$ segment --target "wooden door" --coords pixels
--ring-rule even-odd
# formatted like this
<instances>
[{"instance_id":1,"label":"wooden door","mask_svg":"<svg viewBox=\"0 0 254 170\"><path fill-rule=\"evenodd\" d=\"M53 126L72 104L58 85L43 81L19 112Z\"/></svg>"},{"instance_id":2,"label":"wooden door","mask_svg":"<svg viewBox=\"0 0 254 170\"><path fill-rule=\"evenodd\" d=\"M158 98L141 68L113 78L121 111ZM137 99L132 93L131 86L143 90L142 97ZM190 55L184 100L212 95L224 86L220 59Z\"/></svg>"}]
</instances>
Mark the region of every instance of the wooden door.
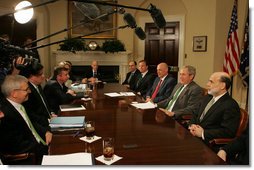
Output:
<instances>
[{"instance_id":1,"label":"wooden door","mask_svg":"<svg viewBox=\"0 0 254 170\"><path fill-rule=\"evenodd\" d=\"M167 22L165 27L160 29L156 27L154 23L146 23L145 27L145 31L147 36L145 42L145 59L148 63L150 65L150 69L152 69L152 71L156 71L156 66L161 62L165 62L170 66L174 66L178 67L179 47L179 22ZM177 72L170 72L175 76L173 77L177 78Z\"/></svg>"}]
</instances>

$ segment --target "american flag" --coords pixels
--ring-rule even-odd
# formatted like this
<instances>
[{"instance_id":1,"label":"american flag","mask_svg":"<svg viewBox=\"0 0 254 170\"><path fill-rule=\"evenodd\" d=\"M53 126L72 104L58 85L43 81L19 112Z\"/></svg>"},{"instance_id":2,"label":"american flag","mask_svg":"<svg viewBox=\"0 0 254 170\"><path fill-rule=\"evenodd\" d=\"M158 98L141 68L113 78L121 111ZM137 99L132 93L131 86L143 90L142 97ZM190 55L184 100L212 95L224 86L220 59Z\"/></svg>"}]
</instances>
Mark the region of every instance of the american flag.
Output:
<instances>
[{"instance_id":1,"label":"american flag","mask_svg":"<svg viewBox=\"0 0 254 170\"><path fill-rule=\"evenodd\" d=\"M230 75L232 75L236 73L239 67L239 57L240 51L239 47L238 34L238 28L237 9L237 0L235 0L232 12L231 19L230 27L227 40L226 49L224 59L223 67L223 71L227 72Z\"/></svg>"},{"instance_id":2,"label":"american flag","mask_svg":"<svg viewBox=\"0 0 254 170\"><path fill-rule=\"evenodd\" d=\"M240 69L240 72L243 82L244 85L248 87L249 85L249 17L248 15L246 22L245 27L244 42L242 50L240 66L239 71Z\"/></svg>"}]
</instances>

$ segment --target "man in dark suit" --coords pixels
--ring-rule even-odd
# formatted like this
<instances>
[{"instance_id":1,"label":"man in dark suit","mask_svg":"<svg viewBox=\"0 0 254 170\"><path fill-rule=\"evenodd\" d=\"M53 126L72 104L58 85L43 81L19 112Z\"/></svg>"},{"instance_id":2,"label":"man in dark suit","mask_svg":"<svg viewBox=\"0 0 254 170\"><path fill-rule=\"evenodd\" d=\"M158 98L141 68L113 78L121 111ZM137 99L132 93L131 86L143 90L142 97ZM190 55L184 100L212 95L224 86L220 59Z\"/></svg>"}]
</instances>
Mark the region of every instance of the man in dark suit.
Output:
<instances>
[{"instance_id":1,"label":"man in dark suit","mask_svg":"<svg viewBox=\"0 0 254 170\"><path fill-rule=\"evenodd\" d=\"M13 76L11 75L6 77L1 87L1 91L6 98L0 102L3 104L1 108L5 116L1 119L0 130L0 134L1 138L0 143L0 152L3 156L3 163L24 164L31 164L33 163L29 158L25 160L13 162L6 162L5 158L8 158L4 155L14 155L24 153L35 153L37 160L37 164L41 164L42 156L48 153L48 146L51 141L52 137L52 133L48 131L44 132L44 127L42 127L36 122L31 122L22 103L28 99L28 95L30 91L28 84L28 81L25 77L18 75ZM43 134L45 140L41 139Z\"/></svg>"},{"instance_id":2,"label":"man in dark suit","mask_svg":"<svg viewBox=\"0 0 254 170\"><path fill-rule=\"evenodd\" d=\"M195 77L196 73L196 69L192 66L186 65L188 66L183 66L180 70L179 79L179 83L174 87L173 91L170 96L170 97L158 103L157 105L160 109L161 110L168 115L168 116L173 117L176 119L181 119L181 115L182 116L186 114L190 114L195 113L195 112L198 108L198 104L200 101L202 97L203 91L201 87L193 81Z\"/></svg>"},{"instance_id":3,"label":"man in dark suit","mask_svg":"<svg viewBox=\"0 0 254 170\"><path fill-rule=\"evenodd\" d=\"M168 65L165 63L159 63L157 67L157 72L158 76L155 80L153 84L151 89L147 92L146 97L146 102L152 101L151 102L157 103L169 97L173 89L176 84L176 80L172 76L168 74Z\"/></svg>"},{"instance_id":4,"label":"man in dark suit","mask_svg":"<svg viewBox=\"0 0 254 170\"><path fill-rule=\"evenodd\" d=\"M133 90L135 86L135 82L137 78L140 73L141 72L137 69L137 65L136 61L130 61L129 64L129 68L130 72L127 73L126 78L122 84L126 86L132 90Z\"/></svg>"},{"instance_id":5,"label":"man in dark suit","mask_svg":"<svg viewBox=\"0 0 254 170\"><path fill-rule=\"evenodd\" d=\"M102 80L101 72L100 72L98 63L95 59L93 62L92 60L91 68L86 74L86 76L85 76L89 82L94 83L99 80Z\"/></svg>"},{"instance_id":6,"label":"man in dark suit","mask_svg":"<svg viewBox=\"0 0 254 170\"><path fill-rule=\"evenodd\" d=\"M199 108L197 112L194 116L190 121L189 126L190 133L194 136L201 138L207 144L211 139L218 138L234 138L239 124L240 116L240 109L237 102L228 94L228 90L231 84L230 77L227 73L223 72L216 72L211 75L207 84L208 92L209 95L205 96L201 103ZM213 148L217 153L218 149L216 146Z\"/></svg>"},{"instance_id":7,"label":"man in dark suit","mask_svg":"<svg viewBox=\"0 0 254 170\"><path fill-rule=\"evenodd\" d=\"M48 130L50 130L49 124L49 120L51 116L52 113L54 117L56 115L51 112L51 111L45 96L42 90L41 84L45 81L45 77L43 71L43 66L39 63L33 66L30 65L20 72L21 76L22 75L29 79L28 80L29 87L31 91L29 94L28 100L23 103L24 106L27 111L27 113L31 119L31 122L36 121L43 126Z\"/></svg>"},{"instance_id":8,"label":"man in dark suit","mask_svg":"<svg viewBox=\"0 0 254 170\"><path fill-rule=\"evenodd\" d=\"M140 73L135 83L135 86L134 91L138 93L140 95L145 99L146 98L146 94L150 89L152 86L154 80L156 76L148 70L148 66L145 60L141 60L140 62L139 60L139 69Z\"/></svg>"},{"instance_id":9,"label":"man in dark suit","mask_svg":"<svg viewBox=\"0 0 254 170\"><path fill-rule=\"evenodd\" d=\"M246 128L244 131L240 136L236 138L225 146L221 148L220 147L220 151L216 154L225 161L226 161L230 164L235 165L249 165L249 126L248 124Z\"/></svg>"},{"instance_id":10,"label":"man in dark suit","mask_svg":"<svg viewBox=\"0 0 254 170\"><path fill-rule=\"evenodd\" d=\"M65 82L69 79L68 71L66 68L62 67L56 67L54 71L53 79L49 80L46 84L44 88L44 93L48 102L50 108L54 113L58 114L59 110L59 105L63 104L67 104L71 102L75 99L80 98L84 96L84 94L75 94L75 92L74 91L69 89L65 86Z\"/></svg>"}]
</instances>

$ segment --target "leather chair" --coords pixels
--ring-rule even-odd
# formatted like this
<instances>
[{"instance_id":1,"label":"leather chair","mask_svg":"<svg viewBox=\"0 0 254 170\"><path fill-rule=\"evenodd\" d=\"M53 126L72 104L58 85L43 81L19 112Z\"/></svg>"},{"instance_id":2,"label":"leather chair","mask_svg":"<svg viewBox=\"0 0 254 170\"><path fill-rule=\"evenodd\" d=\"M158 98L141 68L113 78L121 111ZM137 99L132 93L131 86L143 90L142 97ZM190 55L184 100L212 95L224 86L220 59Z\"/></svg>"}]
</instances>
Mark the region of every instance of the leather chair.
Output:
<instances>
[{"instance_id":1,"label":"leather chair","mask_svg":"<svg viewBox=\"0 0 254 170\"><path fill-rule=\"evenodd\" d=\"M211 146L218 145L222 145L222 146L230 142L241 135L246 128L248 123L248 120L249 116L247 111L241 108L240 109L240 114L241 112L239 125L238 127L235 138L216 138L209 141L209 145Z\"/></svg>"}]
</instances>

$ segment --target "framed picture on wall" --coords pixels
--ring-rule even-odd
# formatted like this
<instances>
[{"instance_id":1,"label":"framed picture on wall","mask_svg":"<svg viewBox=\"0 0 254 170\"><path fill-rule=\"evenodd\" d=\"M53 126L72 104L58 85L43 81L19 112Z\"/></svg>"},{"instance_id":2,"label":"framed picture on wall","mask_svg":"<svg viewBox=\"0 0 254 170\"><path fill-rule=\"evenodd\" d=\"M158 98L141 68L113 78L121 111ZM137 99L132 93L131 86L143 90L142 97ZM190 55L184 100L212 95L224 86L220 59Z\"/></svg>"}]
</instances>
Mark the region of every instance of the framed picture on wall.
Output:
<instances>
[{"instance_id":1,"label":"framed picture on wall","mask_svg":"<svg viewBox=\"0 0 254 170\"><path fill-rule=\"evenodd\" d=\"M194 36L193 39L193 51L196 52L203 52L207 51L207 36Z\"/></svg>"},{"instance_id":2,"label":"framed picture on wall","mask_svg":"<svg viewBox=\"0 0 254 170\"><path fill-rule=\"evenodd\" d=\"M68 4L68 28L73 28L68 31L69 38L70 37L75 37L84 35L83 38L116 38L116 30L109 31L101 33L96 34L98 32L113 28L117 26L117 14L111 12L113 11L115 7L111 6L97 4L80 2L76 1L69 1ZM99 0L102 1L112 3L117 3L117 1L115 0ZM108 15L107 16L108 13L112 13ZM95 33L94 35L89 35L92 34Z\"/></svg>"}]
</instances>

